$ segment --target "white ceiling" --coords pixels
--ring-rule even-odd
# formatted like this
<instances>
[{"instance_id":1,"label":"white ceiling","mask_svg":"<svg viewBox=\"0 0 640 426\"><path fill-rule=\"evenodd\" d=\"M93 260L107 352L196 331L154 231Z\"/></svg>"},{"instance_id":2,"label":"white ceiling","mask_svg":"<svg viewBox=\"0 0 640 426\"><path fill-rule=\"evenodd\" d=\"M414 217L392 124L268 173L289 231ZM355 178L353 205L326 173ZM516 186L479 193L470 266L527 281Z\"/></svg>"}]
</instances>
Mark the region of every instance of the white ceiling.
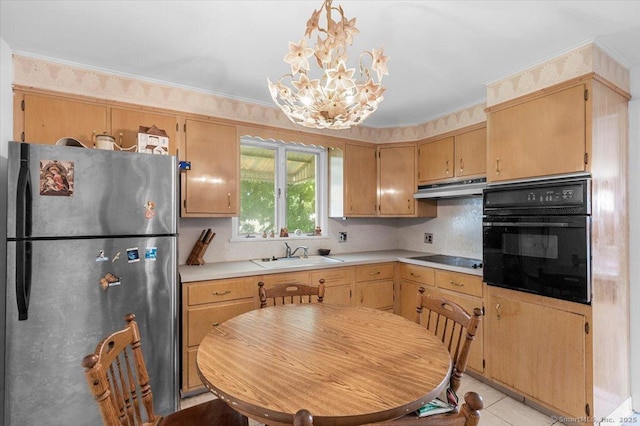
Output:
<instances>
[{"instance_id":1,"label":"white ceiling","mask_svg":"<svg viewBox=\"0 0 640 426\"><path fill-rule=\"evenodd\" d=\"M342 5L347 18L355 18L360 32L350 50L349 66L355 67L360 51L383 47L389 59L389 75L384 78L385 100L364 125L374 127L389 127L415 125L483 100L486 96L486 84L591 41L596 42L628 68L640 65L640 1L515 1L418 1L334 0L334 6ZM14 52L51 58L90 67L194 88L221 95L272 106L267 86L267 77L275 81L290 69L283 59L290 41L298 41L303 37L310 14L321 7L321 0L255 1L58 1L0 0L0 35Z\"/></svg>"}]
</instances>

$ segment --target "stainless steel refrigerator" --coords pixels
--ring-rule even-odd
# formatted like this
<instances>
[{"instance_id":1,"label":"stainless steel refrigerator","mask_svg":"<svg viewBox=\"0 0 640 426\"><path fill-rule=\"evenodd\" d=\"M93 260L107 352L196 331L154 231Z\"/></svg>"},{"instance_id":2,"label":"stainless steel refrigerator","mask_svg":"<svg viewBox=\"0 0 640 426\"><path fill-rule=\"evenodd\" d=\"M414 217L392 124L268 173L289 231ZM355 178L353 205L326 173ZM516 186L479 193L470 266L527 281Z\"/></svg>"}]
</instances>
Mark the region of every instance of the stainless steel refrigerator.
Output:
<instances>
[{"instance_id":1,"label":"stainless steel refrigerator","mask_svg":"<svg viewBox=\"0 0 640 426\"><path fill-rule=\"evenodd\" d=\"M124 327L124 314L134 313L141 330L141 341L153 392L155 411L161 414L176 410L178 401L177 262L177 222L178 208L176 200L178 176L176 157L111 151L74 147L9 142L7 234L7 273L2 316L4 335L4 382L1 387L4 425L101 425L98 408L91 395L81 365L82 358L93 351L101 338Z\"/></svg>"}]
</instances>

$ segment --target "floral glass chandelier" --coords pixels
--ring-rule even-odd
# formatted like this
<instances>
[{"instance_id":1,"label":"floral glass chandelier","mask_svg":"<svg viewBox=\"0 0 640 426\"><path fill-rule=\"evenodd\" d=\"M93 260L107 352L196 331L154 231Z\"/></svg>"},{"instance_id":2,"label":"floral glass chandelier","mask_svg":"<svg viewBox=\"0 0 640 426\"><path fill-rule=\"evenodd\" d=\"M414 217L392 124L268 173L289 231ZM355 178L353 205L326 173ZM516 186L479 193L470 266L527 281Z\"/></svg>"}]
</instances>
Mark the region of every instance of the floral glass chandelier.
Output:
<instances>
[{"instance_id":1,"label":"floral glass chandelier","mask_svg":"<svg viewBox=\"0 0 640 426\"><path fill-rule=\"evenodd\" d=\"M324 129L346 129L360 124L375 111L382 100L385 89L381 84L383 75L388 75L387 60L382 48L361 52L359 60L359 79L355 78L356 68L347 68L347 44L352 45L353 39L359 32L355 25L355 18L349 20L344 14L342 7L332 7L332 0L325 0L321 9L314 11L307 23L305 35L298 43L289 42L289 52L283 59L291 66L291 73L283 75L275 84L267 78L270 93L274 101L292 122L308 127ZM309 60L313 55L319 67L319 76L312 76ZM310 38L318 31L317 42L313 49L307 46L306 37ZM326 15L326 27L320 27L320 17L323 8ZM332 11L337 11L341 17L336 21L331 18ZM290 87L283 83L290 79ZM366 67L364 63L370 63L370 68Z\"/></svg>"}]
</instances>

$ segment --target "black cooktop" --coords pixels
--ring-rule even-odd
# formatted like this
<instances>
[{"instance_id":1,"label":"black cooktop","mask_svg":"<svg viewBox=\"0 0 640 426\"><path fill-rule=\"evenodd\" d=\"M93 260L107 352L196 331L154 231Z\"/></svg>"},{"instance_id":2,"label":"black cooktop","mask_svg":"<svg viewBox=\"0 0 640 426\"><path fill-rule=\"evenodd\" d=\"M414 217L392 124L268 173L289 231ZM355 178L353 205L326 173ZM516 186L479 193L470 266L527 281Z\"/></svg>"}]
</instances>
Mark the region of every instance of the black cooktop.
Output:
<instances>
[{"instance_id":1,"label":"black cooktop","mask_svg":"<svg viewBox=\"0 0 640 426\"><path fill-rule=\"evenodd\" d=\"M432 262L437 263L460 267L477 269L482 267L482 261L480 260L469 258L453 256L443 255L428 255L424 256L413 257L409 259L418 260Z\"/></svg>"}]
</instances>

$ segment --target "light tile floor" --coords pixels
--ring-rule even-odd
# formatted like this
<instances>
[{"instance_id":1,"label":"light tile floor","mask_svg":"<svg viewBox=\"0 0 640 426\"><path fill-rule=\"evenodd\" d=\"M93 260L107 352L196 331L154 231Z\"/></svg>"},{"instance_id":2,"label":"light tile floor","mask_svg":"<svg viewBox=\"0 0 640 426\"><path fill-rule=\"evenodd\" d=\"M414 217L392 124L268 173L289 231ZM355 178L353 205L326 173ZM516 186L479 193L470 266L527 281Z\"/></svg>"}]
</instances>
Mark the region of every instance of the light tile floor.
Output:
<instances>
[{"instance_id":1,"label":"light tile floor","mask_svg":"<svg viewBox=\"0 0 640 426\"><path fill-rule=\"evenodd\" d=\"M531 407L472 377L465 375L458 393L461 398L467 391L474 391L482 396L484 403L484 408L481 412L480 426L563 426L564 424L556 419ZM206 393L181 400L181 409L213 398L212 394ZM635 414L632 421L619 426L640 426L640 415ZM250 419L249 426L261 426L263 425Z\"/></svg>"}]
</instances>

